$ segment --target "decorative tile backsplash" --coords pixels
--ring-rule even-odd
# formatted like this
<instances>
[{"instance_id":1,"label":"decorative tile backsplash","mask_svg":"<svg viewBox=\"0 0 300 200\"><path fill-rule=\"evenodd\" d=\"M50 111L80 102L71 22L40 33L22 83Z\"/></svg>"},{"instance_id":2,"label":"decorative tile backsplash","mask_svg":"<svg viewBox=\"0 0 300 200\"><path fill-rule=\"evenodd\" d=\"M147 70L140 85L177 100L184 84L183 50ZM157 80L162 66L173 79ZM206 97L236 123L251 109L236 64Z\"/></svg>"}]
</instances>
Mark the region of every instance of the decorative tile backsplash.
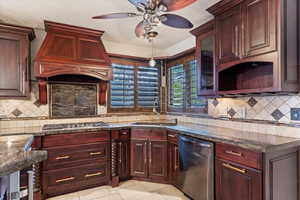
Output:
<instances>
[{"instance_id":1,"label":"decorative tile backsplash","mask_svg":"<svg viewBox=\"0 0 300 200\"><path fill-rule=\"evenodd\" d=\"M32 82L31 87L31 91L30 98L27 100L5 99L0 99L0 118L8 118L27 117L48 117L49 115L49 110L48 105L40 105L38 102L38 86L37 82Z\"/></svg>"},{"instance_id":2,"label":"decorative tile backsplash","mask_svg":"<svg viewBox=\"0 0 300 200\"><path fill-rule=\"evenodd\" d=\"M38 83L36 82L32 82L31 87L31 93L30 98L26 100L6 99L0 99L0 119L3 118L38 118L36 117L43 118L48 118L49 116L49 105L40 105L38 99L39 94L38 91ZM99 114L103 114L107 113L107 108L104 106L97 105L97 113Z\"/></svg>"},{"instance_id":3,"label":"decorative tile backsplash","mask_svg":"<svg viewBox=\"0 0 300 200\"><path fill-rule=\"evenodd\" d=\"M296 95L292 96L275 96L253 97L229 98L225 98L209 99L209 115L215 117L221 117L238 118L245 119L262 120L275 121L283 123L295 123L300 122L291 120L291 108L300 108L300 96Z\"/></svg>"}]
</instances>

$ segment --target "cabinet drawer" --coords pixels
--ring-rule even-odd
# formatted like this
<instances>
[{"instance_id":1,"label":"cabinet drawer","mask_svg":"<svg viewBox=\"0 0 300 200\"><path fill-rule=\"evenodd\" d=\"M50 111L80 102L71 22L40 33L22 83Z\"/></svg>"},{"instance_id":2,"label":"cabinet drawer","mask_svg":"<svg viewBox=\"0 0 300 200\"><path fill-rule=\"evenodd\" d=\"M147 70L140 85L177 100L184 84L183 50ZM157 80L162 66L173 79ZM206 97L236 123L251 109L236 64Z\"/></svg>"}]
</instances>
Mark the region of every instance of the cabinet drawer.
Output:
<instances>
[{"instance_id":1,"label":"cabinet drawer","mask_svg":"<svg viewBox=\"0 0 300 200\"><path fill-rule=\"evenodd\" d=\"M258 169L262 169L262 154L260 153L245 149L231 145L218 143L217 145L216 143L216 156L219 158L223 159L244 165L250 167Z\"/></svg>"},{"instance_id":2,"label":"cabinet drawer","mask_svg":"<svg viewBox=\"0 0 300 200\"><path fill-rule=\"evenodd\" d=\"M121 130L119 131L119 135L120 139L125 140L129 140L130 138L130 131L127 129L123 129L125 130Z\"/></svg>"},{"instance_id":3,"label":"cabinet drawer","mask_svg":"<svg viewBox=\"0 0 300 200\"><path fill-rule=\"evenodd\" d=\"M168 131L167 134L168 142L175 144L178 144L178 137L177 133Z\"/></svg>"},{"instance_id":4,"label":"cabinet drawer","mask_svg":"<svg viewBox=\"0 0 300 200\"><path fill-rule=\"evenodd\" d=\"M85 163L90 161L99 160L105 161L108 159L109 149L109 143L105 142L100 142L102 143L87 144L81 145L76 145L61 147L55 147L44 149L48 151L48 158L47 160L43 162L43 169L46 170L62 168L70 167L74 166L78 166L78 161L85 162Z\"/></svg>"},{"instance_id":5,"label":"cabinet drawer","mask_svg":"<svg viewBox=\"0 0 300 200\"><path fill-rule=\"evenodd\" d=\"M132 129L131 136L132 139L137 140L151 140L166 141L167 139L167 135L165 130L164 129L160 129L156 128L157 129Z\"/></svg>"},{"instance_id":6,"label":"cabinet drawer","mask_svg":"<svg viewBox=\"0 0 300 200\"><path fill-rule=\"evenodd\" d=\"M80 133L66 134L50 135L43 137L43 148L60 146L71 145L76 145L81 144L94 143L103 141L107 141L111 138L110 137L109 131L98 131L96 132Z\"/></svg>"},{"instance_id":7,"label":"cabinet drawer","mask_svg":"<svg viewBox=\"0 0 300 200\"><path fill-rule=\"evenodd\" d=\"M86 188L90 186L94 186L103 184L108 182L110 177L107 163L97 163L99 164L84 165L84 166L69 168L47 172L43 172L43 190L47 197L70 192Z\"/></svg>"}]
</instances>

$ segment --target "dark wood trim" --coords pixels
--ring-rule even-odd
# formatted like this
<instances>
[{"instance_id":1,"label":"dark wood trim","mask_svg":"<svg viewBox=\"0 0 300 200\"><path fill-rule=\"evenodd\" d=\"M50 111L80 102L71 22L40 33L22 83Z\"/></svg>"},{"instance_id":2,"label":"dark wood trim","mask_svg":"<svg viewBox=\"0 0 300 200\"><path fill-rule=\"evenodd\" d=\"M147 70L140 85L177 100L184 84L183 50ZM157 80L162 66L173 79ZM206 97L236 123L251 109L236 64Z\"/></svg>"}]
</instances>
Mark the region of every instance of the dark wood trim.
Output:
<instances>
[{"instance_id":1,"label":"dark wood trim","mask_svg":"<svg viewBox=\"0 0 300 200\"><path fill-rule=\"evenodd\" d=\"M43 80L39 80L38 87L39 85L39 103L42 105L46 105L48 101L47 86L47 81Z\"/></svg>"},{"instance_id":2,"label":"dark wood trim","mask_svg":"<svg viewBox=\"0 0 300 200\"><path fill-rule=\"evenodd\" d=\"M112 53L108 53L108 56L112 58L113 60L113 58L117 58L131 60L139 61L143 62L147 62L151 59L144 57L133 56L118 54Z\"/></svg>"},{"instance_id":3,"label":"dark wood trim","mask_svg":"<svg viewBox=\"0 0 300 200\"><path fill-rule=\"evenodd\" d=\"M71 32L75 33L80 34L84 33L85 35L98 36L102 36L104 33L104 31L93 29L77 26L65 24L55 22L46 20L44 21L45 25L45 28L46 32L51 31L57 31L62 32L60 31L67 32Z\"/></svg>"},{"instance_id":4,"label":"dark wood trim","mask_svg":"<svg viewBox=\"0 0 300 200\"><path fill-rule=\"evenodd\" d=\"M35 33L33 28L24 26L14 25L6 23L0 23L0 29L4 29L8 32L14 32L18 31L16 32L21 33L23 32L24 34L28 35L29 40L31 41L35 39L36 37Z\"/></svg>"},{"instance_id":5,"label":"dark wood trim","mask_svg":"<svg viewBox=\"0 0 300 200\"><path fill-rule=\"evenodd\" d=\"M211 20L200 26L196 28L189 32L195 36L201 35L211 31L214 30L215 22L214 18L213 20Z\"/></svg>"},{"instance_id":6,"label":"dark wood trim","mask_svg":"<svg viewBox=\"0 0 300 200\"><path fill-rule=\"evenodd\" d=\"M245 0L223 0L219 2L208 8L207 11L215 16L220 14L236 6L242 2L243 1Z\"/></svg>"}]
</instances>

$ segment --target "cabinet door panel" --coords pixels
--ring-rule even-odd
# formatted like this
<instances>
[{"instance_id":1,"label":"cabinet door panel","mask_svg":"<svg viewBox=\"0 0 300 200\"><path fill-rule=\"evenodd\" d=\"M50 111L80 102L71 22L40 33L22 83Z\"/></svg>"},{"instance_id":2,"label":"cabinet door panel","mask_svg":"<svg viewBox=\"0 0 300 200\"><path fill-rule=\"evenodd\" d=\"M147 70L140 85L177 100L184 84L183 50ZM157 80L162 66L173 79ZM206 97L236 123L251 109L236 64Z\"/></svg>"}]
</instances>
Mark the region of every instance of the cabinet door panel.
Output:
<instances>
[{"instance_id":1,"label":"cabinet door panel","mask_svg":"<svg viewBox=\"0 0 300 200\"><path fill-rule=\"evenodd\" d=\"M119 144L119 177L121 181L128 179L130 175L130 142L128 141L121 141Z\"/></svg>"},{"instance_id":2,"label":"cabinet door panel","mask_svg":"<svg viewBox=\"0 0 300 200\"><path fill-rule=\"evenodd\" d=\"M240 6L237 6L237 7L228 11L222 15L218 16L216 19L216 31L217 53L217 65L221 64L236 60L238 60L240 55L240 31L241 15L241 11Z\"/></svg>"},{"instance_id":3,"label":"cabinet door panel","mask_svg":"<svg viewBox=\"0 0 300 200\"><path fill-rule=\"evenodd\" d=\"M150 141L149 144L149 177L153 179L158 179L165 180L167 176L167 142Z\"/></svg>"},{"instance_id":4,"label":"cabinet door panel","mask_svg":"<svg viewBox=\"0 0 300 200\"><path fill-rule=\"evenodd\" d=\"M243 25L244 31L243 29L244 47L244 56L252 56L261 54L276 50L276 21L277 23L275 11L274 1L268 0L248 0L243 3L242 9L243 17Z\"/></svg>"},{"instance_id":5,"label":"cabinet door panel","mask_svg":"<svg viewBox=\"0 0 300 200\"><path fill-rule=\"evenodd\" d=\"M137 177L141 177L145 178L148 177L148 170L147 145L147 141L132 141L131 144L131 176Z\"/></svg>"},{"instance_id":6,"label":"cabinet door panel","mask_svg":"<svg viewBox=\"0 0 300 200\"><path fill-rule=\"evenodd\" d=\"M178 145L171 143L169 143L168 146L168 165L169 175L168 173L169 178L169 182L174 185L176 185L176 180L177 174L179 167L179 158Z\"/></svg>"},{"instance_id":7,"label":"cabinet door panel","mask_svg":"<svg viewBox=\"0 0 300 200\"><path fill-rule=\"evenodd\" d=\"M248 168L235 164L230 163L222 160L216 160L216 199L219 200L262 200L262 177L261 172L253 169Z\"/></svg>"},{"instance_id":8,"label":"cabinet door panel","mask_svg":"<svg viewBox=\"0 0 300 200\"><path fill-rule=\"evenodd\" d=\"M29 77L28 68L28 55L29 43L28 39L24 36L15 35L3 33L0 32L0 49L4 49L6 51L1 51L0 62L0 72L1 70L0 79L0 96L9 97L25 97L29 90L29 86L28 75Z\"/></svg>"}]
</instances>

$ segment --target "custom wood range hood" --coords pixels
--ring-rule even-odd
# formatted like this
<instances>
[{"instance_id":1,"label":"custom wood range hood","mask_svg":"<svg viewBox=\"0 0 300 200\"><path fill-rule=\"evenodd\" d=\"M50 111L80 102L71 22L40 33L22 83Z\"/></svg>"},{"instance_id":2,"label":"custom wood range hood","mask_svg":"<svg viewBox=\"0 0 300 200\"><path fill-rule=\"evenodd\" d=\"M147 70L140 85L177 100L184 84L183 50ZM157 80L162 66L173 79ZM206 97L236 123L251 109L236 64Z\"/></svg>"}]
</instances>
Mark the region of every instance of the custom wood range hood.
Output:
<instances>
[{"instance_id":1,"label":"custom wood range hood","mask_svg":"<svg viewBox=\"0 0 300 200\"><path fill-rule=\"evenodd\" d=\"M107 81L111 80L112 74L111 62L109 57L101 40L101 36L105 33L102 31L58 23L49 21L45 21L45 27L47 34L45 39L34 61L35 75L39 81L40 91L40 104L47 104L47 87L46 87L48 78L63 75L82 75L94 77L99 79L100 97L103 98L103 92L105 92L107 87ZM100 100L100 104L105 104L104 99Z\"/></svg>"}]
</instances>

